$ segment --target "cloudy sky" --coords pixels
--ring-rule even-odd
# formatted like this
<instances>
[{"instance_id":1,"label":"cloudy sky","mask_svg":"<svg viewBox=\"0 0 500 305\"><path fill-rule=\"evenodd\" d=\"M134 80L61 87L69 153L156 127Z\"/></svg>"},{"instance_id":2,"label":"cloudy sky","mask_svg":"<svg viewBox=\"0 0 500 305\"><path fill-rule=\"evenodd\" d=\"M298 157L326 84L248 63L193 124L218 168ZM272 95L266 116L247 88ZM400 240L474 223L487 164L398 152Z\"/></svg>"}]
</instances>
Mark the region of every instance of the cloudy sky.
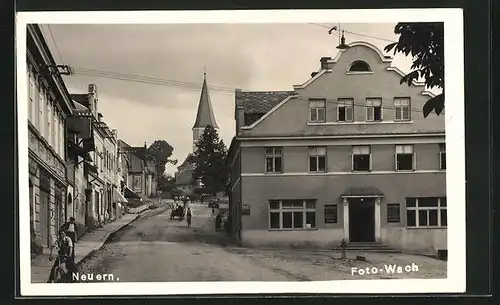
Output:
<instances>
[{"instance_id":1,"label":"cloudy sky","mask_svg":"<svg viewBox=\"0 0 500 305\"><path fill-rule=\"evenodd\" d=\"M337 53L338 35L328 35L328 26L337 25L333 22L317 24L244 24L114 25L80 24L65 25L57 24L41 26L55 61L75 67L76 74L64 77L70 93L86 93L88 83L96 84L99 92L99 111L108 125L118 130L119 137L133 146L149 145L156 139L165 140L174 147L173 157L181 162L192 149L192 126L195 119L204 69L206 69L209 87L214 86L210 93L220 135L228 146L235 132L233 87L249 90L292 90L292 85L304 83L313 71L318 71L319 59L324 56L334 57ZM393 32L395 24L340 24L346 32L346 43L363 40L374 44L382 50L384 46L398 38ZM412 61L398 54L392 64L407 73ZM91 69L124 74L125 81L99 76ZM155 80L142 78L142 82L130 81L137 76L149 77ZM174 173L175 167L167 167L167 172Z\"/></svg>"}]
</instances>

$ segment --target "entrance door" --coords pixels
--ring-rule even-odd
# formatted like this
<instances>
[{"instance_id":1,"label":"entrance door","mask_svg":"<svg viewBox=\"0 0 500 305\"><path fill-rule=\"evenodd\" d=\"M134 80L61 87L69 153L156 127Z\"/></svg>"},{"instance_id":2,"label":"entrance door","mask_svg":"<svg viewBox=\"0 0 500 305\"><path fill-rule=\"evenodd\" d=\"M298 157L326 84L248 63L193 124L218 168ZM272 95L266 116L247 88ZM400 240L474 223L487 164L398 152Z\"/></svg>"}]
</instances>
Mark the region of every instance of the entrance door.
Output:
<instances>
[{"instance_id":1,"label":"entrance door","mask_svg":"<svg viewBox=\"0 0 500 305\"><path fill-rule=\"evenodd\" d=\"M349 236L351 242L375 242L375 206L374 199L370 198L357 198L355 199L349 199Z\"/></svg>"},{"instance_id":2,"label":"entrance door","mask_svg":"<svg viewBox=\"0 0 500 305\"><path fill-rule=\"evenodd\" d=\"M50 233L50 214L49 209L50 207L49 194L46 190L40 189L40 220L39 218L40 224L40 231L42 243L45 243L47 247L48 246L50 245L49 239Z\"/></svg>"}]
</instances>

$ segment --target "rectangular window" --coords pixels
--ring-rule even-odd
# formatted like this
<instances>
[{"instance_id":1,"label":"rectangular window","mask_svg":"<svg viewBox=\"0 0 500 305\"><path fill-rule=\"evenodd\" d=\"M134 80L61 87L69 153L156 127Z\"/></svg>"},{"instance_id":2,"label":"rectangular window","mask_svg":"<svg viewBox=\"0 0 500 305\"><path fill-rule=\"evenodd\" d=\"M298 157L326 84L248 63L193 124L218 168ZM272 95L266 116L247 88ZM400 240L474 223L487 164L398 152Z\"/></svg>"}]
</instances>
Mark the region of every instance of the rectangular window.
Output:
<instances>
[{"instance_id":1,"label":"rectangular window","mask_svg":"<svg viewBox=\"0 0 500 305\"><path fill-rule=\"evenodd\" d=\"M411 118L411 107L410 98L395 98L394 100L395 114L395 121L409 121Z\"/></svg>"},{"instance_id":2,"label":"rectangular window","mask_svg":"<svg viewBox=\"0 0 500 305\"><path fill-rule=\"evenodd\" d=\"M440 143L439 161L440 162L439 165L440 170L445 170L446 168L446 146L443 142L441 145Z\"/></svg>"},{"instance_id":3,"label":"rectangular window","mask_svg":"<svg viewBox=\"0 0 500 305\"><path fill-rule=\"evenodd\" d=\"M407 198L406 210L407 220L407 227L447 227L447 220L446 197L423 197L421 198Z\"/></svg>"},{"instance_id":4,"label":"rectangular window","mask_svg":"<svg viewBox=\"0 0 500 305\"><path fill-rule=\"evenodd\" d=\"M60 139L59 134L59 120L57 111L54 110L56 110L54 107L53 122L53 123L51 127L52 128L53 140L53 147L55 151L58 155L60 155L59 140Z\"/></svg>"},{"instance_id":5,"label":"rectangular window","mask_svg":"<svg viewBox=\"0 0 500 305\"><path fill-rule=\"evenodd\" d=\"M65 156L66 146L65 126L65 122L63 118L61 116L60 121L60 126L61 148L61 155L64 159Z\"/></svg>"},{"instance_id":6,"label":"rectangular window","mask_svg":"<svg viewBox=\"0 0 500 305\"><path fill-rule=\"evenodd\" d=\"M266 172L267 173L281 173L282 171L282 148L274 147L265 148Z\"/></svg>"},{"instance_id":7,"label":"rectangular window","mask_svg":"<svg viewBox=\"0 0 500 305\"><path fill-rule=\"evenodd\" d=\"M38 110L39 108L39 124L38 128L40 133L42 136L42 137L46 137L45 132L46 128L45 127L46 123L45 118L46 106L44 96L41 87L38 93L39 98L38 99L39 101L38 106L39 104Z\"/></svg>"},{"instance_id":8,"label":"rectangular window","mask_svg":"<svg viewBox=\"0 0 500 305\"><path fill-rule=\"evenodd\" d=\"M370 146L353 146L352 149L352 171L370 171L371 169L371 157Z\"/></svg>"},{"instance_id":9,"label":"rectangular window","mask_svg":"<svg viewBox=\"0 0 500 305\"><path fill-rule=\"evenodd\" d=\"M46 123L46 129L45 133L46 139L53 148L53 135L51 125L53 125L52 122L53 118L52 117L52 107L49 100L46 97L46 105L47 109L45 121Z\"/></svg>"},{"instance_id":10,"label":"rectangular window","mask_svg":"<svg viewBox=\"0 0 500 305\"><path fill-rule=\"evenodd\" d=\"M312 172L326 172L326 147L310 147L309 150L309 171Z\"/></svg>"},{"instance_id":11,"label":"rectangular window","mask_svg":"<svg viewBox=\"0 0 500 305\"><path fill-rule=\"evenodd\" d=\"M391 203L387 204L387 222L390 223L399 223L400 221L400 204L398 203Z\"/></svg>"},{"instance_id":12,"label":"rectangular window","mask_svg":"<svg viewBox=\"0 0 500 305\"><path fill-rule=\"evenodd\" d=\"M28 118L30 122L35 123L34 120L36 113L34 112L35 108L35 92L36 94L35 87L35 82L32 74L29 70L27 74L28 80Z\"/></svg>"},{"instance_id":13,"label":"rectangular window","mask_svg":"<svg viewBox=\"0 0 500 305\"><path fill-rule=\"evenodd\" d=\"M412 170L414 170L414 165L415 161L414 156L414 152L413 145L396 145L396 152L395 161L396 165L395 166L397 171Z\"/></svg>"},{"instance_id":14,"label":"rectangular window","mask_svg":"<svg viewBox=\"0 0 500 305\"><path fill-rule=\"evenodd\" d=\"M309 104L310 122L325 122L326 120L326 100L324 99L310 99Z\"/></svg>"},{"instance_id":15,"label":"rectangular window","mask_svg":"<svg viewBox=\"0 0 500 305\"><path fill-rule=\"evenodd\" d=\"M304 200L301 199L297 200L269 200L269 229L299 230L316 228L316 215L315 200Z\"/></svg>"},{"instance_id":16,"label":"rectangular window","mask_svg":"<svg viewBox=\"0 0 500 305\"><path fill-rule=\"evenodd\" d=\"M335 204L331 204L329 205L325 205L324 207L325 223L337 223L337 205Z\"/></svg>"},{"instance_id":17,"label":"rectangular window","mask_svg":"<svg viewBox=\"0 0 500 305\"><path fill-rule=\"evenodd\" d=\"M369 121L381 121L382 119L382 99L380 98L368 98L366 101L366 120Z\"/></svg>"},{"instance_id":18,"label":"rectangular window","mask_svg":"<svg viewBox=\"0 0 500 305\"><path fill-rule=\"evenodd\" d=\"M339 99L338 102L338 108L337 106L338 112L338 121L341 122L353 122L354 119L353 114L354 99Z\"/></svg>"}]
</instances>

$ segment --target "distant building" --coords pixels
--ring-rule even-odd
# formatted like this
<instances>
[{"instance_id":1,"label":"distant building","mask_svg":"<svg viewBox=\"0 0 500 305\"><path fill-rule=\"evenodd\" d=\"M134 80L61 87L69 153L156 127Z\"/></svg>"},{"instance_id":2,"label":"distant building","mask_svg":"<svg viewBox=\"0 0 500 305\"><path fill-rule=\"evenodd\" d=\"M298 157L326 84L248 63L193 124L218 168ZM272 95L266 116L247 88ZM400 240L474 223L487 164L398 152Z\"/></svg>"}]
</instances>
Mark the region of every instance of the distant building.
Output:
<instances>
[{"instance_id":1,"label":"distant building","mask_svg":"<svg viewBox=\"0 0 500 305\"><path fill-rule=\"evenodd\" d=\"M27 66L26 77L28 85L27 91L28 131L29 181L31 248L32 253L38 254L43 248L51 245L60 227L72 214L72 201L73 185L68 183L67 178L65 125L67 117L71 115L74 106L61 76L53 72L56 64L44 39L42 32L38 25L31 24L27 26L27 49L26 54Z\"/></svg>"},{"instance_id":2,"label":"distant building","mask_svg":"<svg viewBox=\"0 0 500 305\"><path fill-rule=\"evenodd\" d=\"M212 107L205 74L204 73L204 78L195 122L192 128L193 136L193 152L188 154L183 163L177 167L178 171L175 173L176 187L188 194L192 194L196 188L200 187L200 185L193 177L193 172L195 167L194 158L194 153L196 150L196 146L206 127L211 126L218 129L213 109Z\"/></svg>"},{"instance_id":3,"label":"distant building","mask_svg":"<svg viewBox=\"0 0 500 305\"><path fill-rule=\"evenodd\" d=\"M433 94L425 90L424 83L414 82L412 86L399 85L403 73L391 65L391 58L369 43L356 41L346 50L339 52L336 58L322 58L320 70L311 74L310 79L290 92L250 92L237 90L235 97L236 135L231 144L228 155L228 165L230 169L230 220L231 234L245 246L273 246L335 248L343 239L352 244L360 242L386 245L403 251L430 254L447 249L447 238L445 121L443 116L432 115L425 119L421 110L424 104Z\"/></svg>"},{"instance_id":4,"label":"distant building","mask_svg":"<svg viewBox=\"0 0 500 305\"><path fill-rule=\"evenodd\" d=\"M98 96L97 87L93 84L88 85L88 93L71 95L73 101L76 106L75 111L80 117L87 116L91 117L93 134L92 135L93 150L91 155L92 163L86 164L89 176L87 179L87 198L89 202L86 213L86 226L90 229L103 225L103 224L116 218L116 206L114 193L117 189L119 185L117 159L118 161L118 146L117 131L111 128L104 122L102 114L98 112Z\"/></svg>"},{"instance_id":5,"label":"distant building","mask_svg":"<svg viewBox=\"0 0 500 305\"><path fill-rule=\"evenodd\" d=\"M146 143L141 147L132 147L122 140L119 140L119 147L120 153L125 154L128 164L128 177L127 182L128 182L125 194L125 197L133 198L137 197L143 200L156 196L156 172L154 164L146 159L147 150Z\"/></svg>"}]
</instances>

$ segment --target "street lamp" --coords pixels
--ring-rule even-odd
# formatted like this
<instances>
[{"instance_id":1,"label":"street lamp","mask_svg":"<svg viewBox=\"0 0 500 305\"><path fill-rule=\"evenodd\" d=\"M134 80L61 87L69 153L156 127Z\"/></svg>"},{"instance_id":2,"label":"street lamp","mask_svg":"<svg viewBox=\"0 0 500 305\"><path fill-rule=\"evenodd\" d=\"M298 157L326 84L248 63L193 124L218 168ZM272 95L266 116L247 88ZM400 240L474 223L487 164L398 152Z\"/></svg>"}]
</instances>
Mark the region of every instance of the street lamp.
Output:
<instances>
[{"instance_id":1,"label":"street lamp","mask_svg":"<svg viewBox=\"0 0 500 305\"><path fill-rule=\"evenodd\" d=\"M342 33L340 37L339 38L339 44L336 48L340 50L345 50L351 47L345 43L344 29L343 31L342 29ZM330 29L328 33L331 35L332 33L332 31L339 31L340 29L340 23L339 26L335 26Z\"/></svg>"}]
</instances>

